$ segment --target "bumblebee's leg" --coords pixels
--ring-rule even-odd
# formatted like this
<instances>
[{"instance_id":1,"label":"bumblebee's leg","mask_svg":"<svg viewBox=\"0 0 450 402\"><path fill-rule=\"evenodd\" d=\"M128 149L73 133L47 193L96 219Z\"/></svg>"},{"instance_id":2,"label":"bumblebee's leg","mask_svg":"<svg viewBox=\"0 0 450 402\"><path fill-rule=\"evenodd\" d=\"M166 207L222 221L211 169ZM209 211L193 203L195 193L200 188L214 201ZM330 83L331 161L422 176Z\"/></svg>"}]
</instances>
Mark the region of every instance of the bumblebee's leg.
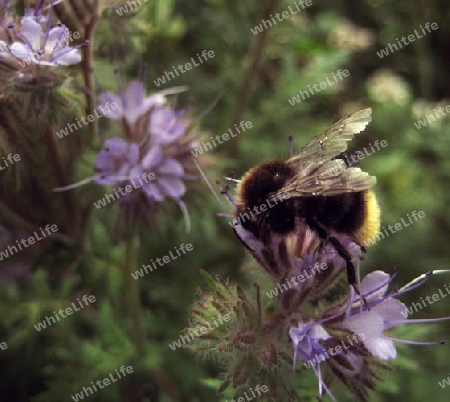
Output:
<instances>
[{"instance_id":1,"label":"bumblebee's leg","mask_svg":"<svg viewBox=\"0 0 450 402\"><path fill-rule=\"evenodd\" d=\"M329 236L325 227L319 222L314 218L307 219L307 223L318 235L322 239L331 243L335 249L338 254L343 258L346 263L346 266L348 283L352 286L356 293L360 298L360 307L362 312L363 303L368 309L368 304L364 297L361 294L359 290L360 283L359 276L359 270L357 276L356 274L357 272L351 260L352 260L351 254L349 252L340 242L336 237Z\"/></svg>"},{"instance_id":2,"label":"bumblebee's leg","mask_svg":"<svg viewBox=\"0 0 450 402\"><path fill-rule=\"evenodd\" d=\"M328 239L335 249L339 255L343 258L346 263L347 275L348 283L354 287L356 292L359 294L359 290L355 287L356 283L356 271L354 266L352 262L352 258L350 254L346 248L341 244L337 238L333 237L329 237Z\"/></svg>"},{"instance_id":3,"label":"bumblebee's leg","mask_svg":"<svg viewBox=\"0 0 450 402\"><path fill-rule=\"evenodd\" d=\"M306 223L313 229L323 241L329 241L333 246L338 254L343 258L346 263L347 275L348 283L353 286L356 292L360 294L357 288L356 283L356 271L354 266L352 262L352 258L350 254L346 248L341 244L337 238L328 235L327 231L321 223L314 218L309 218Z\"/></svg>"}]
</instances>

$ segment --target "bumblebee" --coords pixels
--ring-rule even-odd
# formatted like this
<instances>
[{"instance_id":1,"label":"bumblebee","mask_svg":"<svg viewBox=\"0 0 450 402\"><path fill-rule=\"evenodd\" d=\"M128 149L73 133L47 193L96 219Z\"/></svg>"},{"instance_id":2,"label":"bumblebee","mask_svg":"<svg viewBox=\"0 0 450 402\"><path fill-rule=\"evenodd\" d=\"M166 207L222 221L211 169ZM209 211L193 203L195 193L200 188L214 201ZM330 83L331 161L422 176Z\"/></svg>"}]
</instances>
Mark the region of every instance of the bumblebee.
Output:
<instances>
[{"instance_id":1,"label":"bumblebee","mask_svg":"<svg viewBox=\"0 0 450 402\"><path fill-rule=\"evenodd\" d=\"M303 257L305 250L304 246L307 239L314 235L324 242L330 242L338 254L346 261L348 282L355 287L356 281L355 269L352 263L352 257L340 239L347 238L361 245L378 233L380 224L380 209L374 193L370 190L376 183L376 178L356 167L348 167L344 160L335 158L347 149L347 143L357 134L364 130L371 119L371 108L366 108L349 114L315 138L286 160L280 159L272 159L249 170L239 182L235 199L234 228L237 235L268 272L280 279L289 269L291 256ZM250 237L263 245L259 250L255 250L255 242L249 242Z\"/></svg>"}]
</instances>

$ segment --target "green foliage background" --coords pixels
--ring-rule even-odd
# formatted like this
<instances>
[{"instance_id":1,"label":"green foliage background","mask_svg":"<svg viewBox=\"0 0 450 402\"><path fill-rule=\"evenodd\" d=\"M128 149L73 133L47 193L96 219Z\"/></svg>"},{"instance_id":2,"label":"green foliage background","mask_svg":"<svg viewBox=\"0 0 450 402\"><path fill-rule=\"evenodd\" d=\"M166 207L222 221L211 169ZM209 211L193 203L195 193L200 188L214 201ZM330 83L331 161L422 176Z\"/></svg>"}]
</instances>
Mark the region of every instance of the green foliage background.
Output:
<instances>
[{"instance_id":1,"label":"green foliage background","mask_svg":"<svg viewBox=\"0 0 450 402\"><path fill-rule=\"evenodd\" d=\"M373 121L365 131L350 143L350 154L377 140L387 140L388 146L357 164L379 180L375 190L382 207L382 225L393 225L415 210L425 212L425 218L392 235L370 248L362 265L363 274L379 269L391 273L397 264L400 270L394 285L400 286L426 271L448 269L450 232L450 161L450 118L445 116L419 130L414 124L438 106L450 106L450 78L449 74L450 10L444 0L425 1L317 1L304 11L282 21L256 36L249 29L259 24L271 7L281 13L295 2L291 1L219 0L147 1L134 11L121 17L113 10L103 9L95 33L94 72L103 88L117 90L113 69L120 66L124 79L133 79L145 63L148 92L187 84L191 90L179 97L179 105L191 105L196 116L209 107L218 95L222 97L200 123L207 137L227 132L236 117L253 123L253 128L209 152L217 163L205 169L209 180L221 179L232 169L238 178L253 166L271 156L289 156L288 135L292 135L297 149L350 111L369 106L373 108ZM202 182L191 184L185 197L192 221L192 233L186 234L181 214L175 204L160 210L157 223L142 234L137 242L136 269L183 243L191 243L195 250L139 280L148 343L142 355L134 349L122 267L125 249L112 241L113 206L93 211L85 247L72 249L58 243L26 262L32 268L28 278L0 284L0 340L9 346L0 352L0 401L64 401L96 379L102 379L122 365L133 365L135 374L85 399L93 401L206 401L231 399L233 392L227 391L224 397L215 395L221 365L200 361L184 350L171 351L168 344L176 340L187 323L188 307L195 301L197 287L207 287L199 272L200 268L250 286L255 277L265 280L232 231L226 220L215 215L223 210ZM450 352L448 346L398 346L399 358L392 362L395 371L386 372L378 393L372 395L372 401L422 401L433 395L433 401L448 401L449 388L443 389L437 383L448 376ZM87 309L39 332L32 327L55 309L68 307L72 300L85 294L95 295L97 302ZM422 327L409 325L394 332L399 338L434 341L449 336L450 323ZM292 107L287 100L340 69L348 69L351 76ZM184 64L204 50L213 50L216 56L158 88L153 81L178 64ZM407 36L427 22L437 22L439 29L381 59L376 53L402 36ZM450 284L449 274L431 278L426 285L401 298L408 305ZM91 150L85 153L77 169L76 180L92 175L92 163L101 144L91 141ZM450 315L447 300L441 300L414 314L412 319ZM306 400L314 400L316 381L312 372L303 371L299 379ZM77 190L81 200L96 200L103 195L104 189L91 185ZM115 134L108 121L100 121L101 139ZM262 48L258 67L248 72L257 55L258 43ZM343 388L338 394L340 400L351 400ZM353 31L346 30L344 23L351 24Z\"/></svg>"}]
</instances>

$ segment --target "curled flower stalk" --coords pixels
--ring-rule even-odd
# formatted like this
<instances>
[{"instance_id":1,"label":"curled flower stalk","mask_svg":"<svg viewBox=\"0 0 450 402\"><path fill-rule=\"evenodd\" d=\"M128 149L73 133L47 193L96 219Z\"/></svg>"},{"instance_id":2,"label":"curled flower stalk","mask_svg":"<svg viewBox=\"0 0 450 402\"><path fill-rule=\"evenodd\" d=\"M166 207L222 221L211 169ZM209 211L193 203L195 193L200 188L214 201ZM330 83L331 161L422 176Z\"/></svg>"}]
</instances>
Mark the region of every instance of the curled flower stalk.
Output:
<instances>
[{"instance_id":1,"label":"curled flower stalk","mask_svg":"<svg viewBox=\"0 0 450 402\"><path fill-rule=\"evenodd\" d=\"M47 77L50 81L50 72L55 71L48 67L77 64L82 60L78 48L83 45L71 46L72 36L67 27L60 23L54 23L52 8L50 8L46 16L43 9L28 9L23 17L14 21L3 15L2 24L3 31L0 39L1 59L2 63L18 67L14 84L26 90L31 83L39 84L38 77Z\"/></svg>"},{"instance_id":2,"label":"curled flower stalk","mask_svg":"<svg viewBox=\"0 0 450 402\"><path fill-rule=\"evenodd\" d=\"M79 104L75 96L70 96L69 65L76 65L81 59L78 48L70 43L73 36L63 24L59 24L53 13L53 6L57 2L24 2L28 5L22 15L17 15L8 2L2 1L0 7L0 137L2 144L1 156L10 152L19 154L22 162L6 172L0 191L2 209L9 212L4 214L6 223L17 221L18 216L23 228L39 227L45 220L45 211L52 211L53 217L64 235L78 244L83 237L82 231L83 223L78 214L75 196L66 194L57 197L51 192L52 187L64 186L73 181L73 174L82 149L82 141L75 136L64 141L58 141L55 132L63 125L77 117ZM42 211L31 207L33 198L40 203ZM16 198L10 196L10 188L15 190ZM27 7L33 3L34 7Z\"/></svg>"},{"instance_id":3,"label":"curled flower stalk","mask_svg":"<svg viewBox=\"0 0 450 402\"><path fill-rule=\"evenodd\" d=\"M134 251L137 244L136 234L141 224L145 225L153 221L157 215L156 210L168 199L176 202L184 215L187 229L189 231L189 218L186 205L182 199L187 190L185 181L196 179L191 173L190 151L197 146L187 110L177 110L168 102L167 95L184 90L184 88L176 88L147 96L143 82L135 79L125 88L118 78L118 93L100 92L98 111L118 125L121 135L106 139L93 164L94 175L74 184L53 190L58 191L65 191L93 181L106 189L105 198L93 203L98 209L113 202L118 216L115 231L115 239L125 242L125 256L123 268L123 275L127 285L126 300L129 304L135 345L140 354L144 351L146 342L145 328L139 289L139 282L133 279L135 255Z\"/></svg>"},{"instance_id":4,"label":"curled flower stalk","mask_svg":"<svg viewBox=\"0 0 450 402\"><path fill-rule=\"evenodd\" d=\"M450 317L422 320L407 319L408 310L398 297L424 284L432 273L424 275L399 290L388 291L389 286L396 277L379 270L367 274L358 285L359 294L347 283L345 275L346 262L329 242L320 240L313 232L306 232L290 257L289 266L263 265L267 259L262 257L265 246L235 220L233 227L237 235L275 283L267 293L260 292L261 285L255 284L256 295L252 298L237 285L232 285L220 278L208 278L210 293L200 292L201 298L191 310L191 327L187 329L187 335L191 334L196 327L210 321L216 314L231 314L229 325L212 330L201 336L193 336L186 347L198 355L220 361L225 372L219 393L230 386L236 389L236 396L241 396L255 384L266 384L269 389L269 396L278 400L299 400L306 396L299 387L299 380L310 370L317 376L319 400L325 393L335 402L333 391L336 382L342 382L358 400L368 401L370 391L376 390L377 382L383 380L379 374L380 369L391 369L388 363L397 357L396 343L406 343L412 345L439 345L446 341L422 342L396 338L392 332L397 326L409 324L426 324L450 319ZM352 260L358 267L362 258L361 247L347 236L337 235L339 241L352 256ZM228 188L222 190L233 207L234 203ZM271 248L276 250L276 243Z\"/></svg>"},{"instance_id":5,"label":"curled flower stalk","mask_svg":"<svg viewBox=\"0 0 450 402\"><path fill-rule=\"evenodd\" d=\"M331 306L319 316L309 321L310 317L301 317L296 327L292 327L289 333L295 352L294 370L299 360L308 368L313 368L318 378L320 393L324 390L334 399L321 374L322 363L326 362L327 368L357 396L362 400L367 400L369 389L375 390L375 380L382 380L376 373L376 367L388 367L384 361L393 360L397 356L395 342L422 345L443 344L443 340L435 342L417 342L398 339L389 334L390 330L401 324L407 324L437 322L448 319L450 317L426 320L406 320L407 310L405 305L395 298L403 293L414 288L412 287L401 292L396 291L386 294L389 284L394 278L382 271L376 271L367 275L361 283L360 289L365 302L361 307L361 298L351 291L346 300L338 304Z\"/></svg>"},{"instance_id":6,"label":"curled flower stalk","mask_svg":"<svg viewBox=\"0 0 450 402\"><path fill-rule=\"evenodd\" d=\"M0 89L6 98L12 97L28 102L35 112L41 112L48 104L48 93L61 87L68 77L67 72L67 66L75 65L81 62L81 55L78 48L86 43L75 45L71 43L75 38L65 25L58 23L53 13L53 4L47 7L39 6L41 2L37 2L36 8L26 8L24 16L18 17L11 11L8 4L4 4L0 17L0 71L2 72L0 80Z\"/></svg>"}]
</instances>

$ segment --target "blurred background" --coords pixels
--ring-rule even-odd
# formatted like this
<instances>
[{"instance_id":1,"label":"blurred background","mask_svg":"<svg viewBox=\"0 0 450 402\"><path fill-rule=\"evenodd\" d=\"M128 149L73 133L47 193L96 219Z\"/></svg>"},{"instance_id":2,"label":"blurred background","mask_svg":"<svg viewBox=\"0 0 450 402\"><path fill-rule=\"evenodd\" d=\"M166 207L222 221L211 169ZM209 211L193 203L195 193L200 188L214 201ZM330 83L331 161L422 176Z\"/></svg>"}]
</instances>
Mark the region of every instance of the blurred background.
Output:
<instances>
[{"instance_id":1,"label":"blurred background","mask_svg":"<svg viewBox=\"0 0 450 402\"><path fill-rule=\"evenodd\" d=\"M376 193L382 209L382 226L394 225L415 211L423 211L426 216L370 247L361 266L363 275L376 269L392 273L396 265L400 268L393 286L400 287L425 271L448 269L450 232L450 158L450 118L444 108L450 105L450 9L444 0L425 1L387 0L337 1L313 0L311 5L279 21L273 16L296 7L294 1L216 0L154 0L142 3L120 17L117 9L135 2L108 2L102 9L95 31L93 69L100 88L117 91L114 69L119 68L125 82L137 77L144 66L148 93L186 84L190 89L176 98L179 107L190 107L195 117L214 105L199 123L205 140L224 133L242 120L252 122L252 128L207 152L210 161L204 172L211 181L223 179L231 169L239 179L252 166L272 156L289 157L288 136L292 136L296 150L348 112L371 106L374 121L349 144L348 155L367 149L377 140L387 142L387 146L357 162L357 166L377 177ZM112 241L113 206L92 211L85 248L69 247L56 242L0 262L1 287L0 294L0 339L8 348L0 351L0 401L69 401L74 393L124 364L134 366L136 374L85 398L92 401L231 401L232 393L216 396L221 364L199 361L189 351L168 348L188 324L188 308L196 299L196 289L207 287L199 269L231 279L249 288L255 278L264 283L264 276L233 233L226 218L217 217L217 212L226 213L202 181L190 183L185 198L193 225L187 235L179 207L170 204L158 211L158 222L141 235L136 269L183 243L191 243L194 250L138 280L148 341L145 353L135 353L130 336L129 304L123 294L125 285L120 266L124 253L123 245ZM431 396L436 402L449 400L450 387L442 389L437 383L449 375L450 347L397 345L399 358L391 362L394 370L383 373L385 379L370 401L422 401ZM84 294L96 295L97 304L38 333L32 325ZM393 333L400 338L434 341L450 335L450 322L400 328ZM440 275L401 299L407 306L450 285L450 275ZM164 83L156 81L179 64L185 64L205 50L214 52L214 57ZM74 175L77 180L92 175L92 163L102 143L89 139L91 148L77 164ZM450 315L449 303L442 299L413 314L412 318L426 318ZM14 227L3 228L0 237L1 251L21 236L21 221ZM79 190L80 197L96 201L105 191L93 184ZM328 79L335 83L298 102L292 98ZM314 373L304 370L302 381L311 392L313 401L316 383ZM115 135L109 121L99 121L101 139ZM415 41L400 48L398 41L418 31ZM349 71L348 77L333 81L338 69ZM422 32L427 22L438 24L438 29ZM353 400L343 389L338 400ZM261 23L272 18L277 21L266 29ZM49 218L57 212L39 211ZM10 195L18 190L10 184Z\"/></svg>"}]
</instances>

